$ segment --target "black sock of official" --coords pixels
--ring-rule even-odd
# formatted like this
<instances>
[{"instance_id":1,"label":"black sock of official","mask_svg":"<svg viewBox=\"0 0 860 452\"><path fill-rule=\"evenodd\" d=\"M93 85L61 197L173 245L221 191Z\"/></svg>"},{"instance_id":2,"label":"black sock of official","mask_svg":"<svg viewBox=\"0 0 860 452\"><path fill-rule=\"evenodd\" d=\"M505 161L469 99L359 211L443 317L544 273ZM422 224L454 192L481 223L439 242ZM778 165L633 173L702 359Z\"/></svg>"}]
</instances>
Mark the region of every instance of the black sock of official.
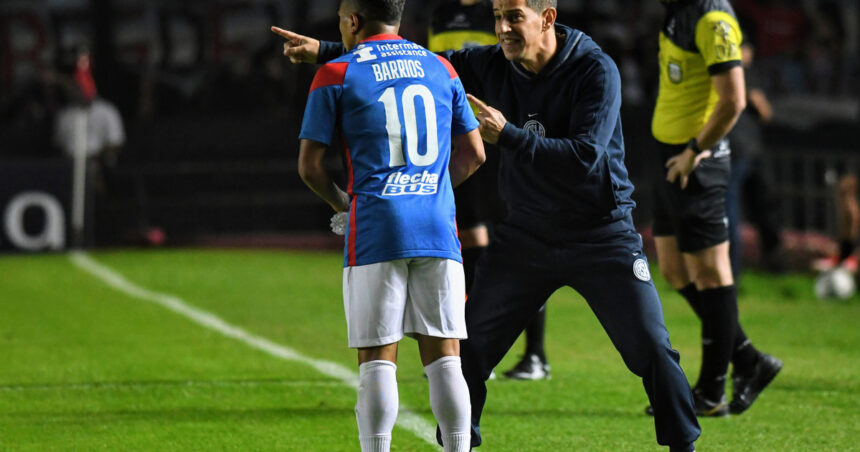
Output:
<instances>
[{"instance_id":1,"label":"black sock of official","mask_svg":"<svg viewBox=\"0 0 860 452\"><path fill-rule=\"evenodd\" d=\"M544 305L527 326L525 331L526 345L526 354L536 354L545 364L546 360L544 346L544 342L546 318L546 305Z\"/></svg>"},{"instance_id":2,"label":"black sock of official","mask_svg":"<svg viewBox=\"0 0 860 452\"><path fill-rule=\"evenodd\" d=\"M751 369L757 362L759 353L755 348L747 337L739 323L736 327L736 334L731 362L735 369L743 373ZM702 318L702 310L701 303L699 299L699 292L694 283L691 283L677 291L685 298L701 321Z\"/></svg>"},{"instance_id":3,"label":"black sock of official","mask_svg":"<svg viewBox=\"0 0 860 452\"><path fill-rule=\"evenodd\" d=\"M698 382L695 386L702 391L709 400L719 400L723 395L728 367L733 351L735 342L738 312L735 285L704 290L698 292L702 310L702 336L703 345L702 364Z\"/></svg>"},{"instance_id":4,"label":"black sock of official","mask_svg":"<svg viewBox=\"0 0 860 452\"><path fill-rule=\"evenodd\" d=\"M732 357L731 361L733 366L734 370L743 374L747 374L757 364L759 357L759 353L748 338L739 322L736 326L736 331Z\"/></svg>"},{"instance_id":5,"label":"black sock of official","mask_svg":"<svg viewBox=\"0 0 860 452\"><path fill-rule=\"evenodd\" d=\"M845 239L840 241L839 248L839 263L841 263L846 259L853 254L855 247L855 242L849 239Z\"/></svg>"},{"instance_id":6,"label":"black sock of official","mask_svg":"<svg viewBox=\"0 0 860 452\"><path fill-rule=\"evenodd\" d=\"M478 259L486 247L472 247L468 248L463 248L461 251L463 261L463 265L465 281L466 294L470 294L475 274L475 268Z\"/></svg>"},{"instance_id":7,"label":"black sock of official","mask_svg":"<svg viewBox=\"0 0 860 452\"><path fill-rule=\"evenodd\" d=\"M702 318L701 305L699 298L699 292L694 283L691 283L678 290L678 291L685 299L700 319Z\"/></svg>"}]
</instances>

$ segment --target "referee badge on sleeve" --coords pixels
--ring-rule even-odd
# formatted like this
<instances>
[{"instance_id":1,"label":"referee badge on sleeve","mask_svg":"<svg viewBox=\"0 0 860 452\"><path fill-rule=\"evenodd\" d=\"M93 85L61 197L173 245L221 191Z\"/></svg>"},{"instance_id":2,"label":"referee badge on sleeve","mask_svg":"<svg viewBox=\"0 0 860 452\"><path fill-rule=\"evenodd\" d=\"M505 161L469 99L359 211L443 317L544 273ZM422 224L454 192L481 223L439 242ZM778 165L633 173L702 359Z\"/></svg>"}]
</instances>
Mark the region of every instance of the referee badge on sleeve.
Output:
<instances>
[{"instance_id":1,"label":"referee badge on sleeve","mask_svg":"<svg viewBox=\"0 0 860 452\"><path fill-rule=\"evenodd\" d=\"M670 81L675 84L680 84L683 80L683 71L682 66L680 62L675 60L671 60L667 66L667 74Z\"/></svg>"},{"instance_id":2,"label":"referee badge on sleeve","mask_svg":"<svg viewBox=\"0 0 860 452\"><path fill-rule=\"evenodd\" d=\"M646 282L651 280L651 277L649 267L645 259L641 258L635 261L633 265L633 272L635 277L640 280Z\"/></svg>"}]
</instances>

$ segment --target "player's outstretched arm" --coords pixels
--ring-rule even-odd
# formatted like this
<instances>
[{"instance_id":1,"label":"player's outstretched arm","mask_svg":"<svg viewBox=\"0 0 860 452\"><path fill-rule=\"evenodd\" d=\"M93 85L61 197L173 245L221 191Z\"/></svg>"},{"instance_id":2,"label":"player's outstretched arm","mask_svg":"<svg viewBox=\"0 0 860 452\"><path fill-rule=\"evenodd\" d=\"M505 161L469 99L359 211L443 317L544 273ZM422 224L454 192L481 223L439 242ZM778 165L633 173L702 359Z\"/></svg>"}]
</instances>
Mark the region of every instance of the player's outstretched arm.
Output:
<instances>
[{"instance_id":1,"label":"player's outstretched arm","mask_svg":"<svg viewBox=\"0 0 860 452\"><path fill-rule=\"evenodd\" d=\"M323 162L323 158L327 145L316 141L304 139L300 141L300 150L298 166L299 175L308 187L312 189L315 193L332 206L336 212L346 212L349 208L349 196L335 184L324 167Z\"/></svg>"},{"instance_id":2,"label":"player's outstretched arm","mask_svg":"<svg viewBox=\"0 0 860 452\"><path fill-rule=\"evenodd\" d=\"M477 128L467 133L453 137L453 153L449 165L449 170L452 186L455 187L459 185L475 172L485 161L486 157L481 136Z\"/></svg>"},{"instance_id":3,"label":"player's outstretched arm","mask_svg":"<svg viewBox=\"0 0 860 452\"><path fill-rule=\"evenodd\" d=\"M320 41L312 38L294 33L288 30L272 26L271 31L285 39L283 46L283 54L288 57L292 63L317 63L320 47Z\"/></svg>"}]
</instances>

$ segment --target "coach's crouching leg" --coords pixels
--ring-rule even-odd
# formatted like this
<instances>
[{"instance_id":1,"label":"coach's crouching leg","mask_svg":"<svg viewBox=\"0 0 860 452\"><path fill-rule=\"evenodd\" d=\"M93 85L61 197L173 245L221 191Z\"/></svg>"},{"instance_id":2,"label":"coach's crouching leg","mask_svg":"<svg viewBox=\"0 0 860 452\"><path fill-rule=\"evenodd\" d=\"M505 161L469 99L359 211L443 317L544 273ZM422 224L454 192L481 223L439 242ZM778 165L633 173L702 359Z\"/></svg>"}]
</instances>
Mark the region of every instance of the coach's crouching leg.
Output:
<instances>
[{"instance_id":1,"label":"coach's crouching leg","mask_svg":"<svg viewBox=\"0 0 860 452\"><path fill-rule=\"evenodd\" d=\"M680 355L671 345L668 332L663 321L661 305L655 289L640 286L636 291L641 304L631 312L631 317L641 316L638 322L626 325L621 329L619 338L612 338L621 353L626 365L633 373L642 378L643 384L654 412L657 440L658 444L671 446L673 450L692 450L692 444L698 437L701 431L695 413L692 392L686 377L680 366Z\"/></svg>"},{"instance_id":2,"label":"coach's crouching leg","mask_svg":"<svg viewBox=\"0 0 860 452\"><path fill-rule=\"evenodd\" d=\"M583 295L598 318L629 369L642 379L645 390L654 409L657 443L681 450L689 449L701 433L694 409L692 393L685 375L679 364L679 353L672 348L664 322L661 304L640 248L632 246L628 249L619 247L606 250L592 265L613 281L613 285L609 286L592 279L580 279L574 288Z\"/></svg>"}]
</instances>

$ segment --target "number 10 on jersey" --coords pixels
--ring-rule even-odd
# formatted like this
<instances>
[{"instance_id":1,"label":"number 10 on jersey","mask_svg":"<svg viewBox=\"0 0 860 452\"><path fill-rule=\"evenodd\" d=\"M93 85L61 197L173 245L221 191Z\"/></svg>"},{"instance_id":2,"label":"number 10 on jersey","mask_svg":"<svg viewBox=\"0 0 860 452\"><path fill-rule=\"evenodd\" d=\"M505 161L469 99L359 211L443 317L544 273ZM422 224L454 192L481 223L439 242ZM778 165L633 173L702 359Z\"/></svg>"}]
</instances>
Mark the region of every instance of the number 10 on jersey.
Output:
<instances>
[{"instance_id":1,"label":"number 10 on jersey","mask_svg":"<svg viewBox=\"0 0 860 452\"><path fill-rule=\"evenodd\" d=\"M407 141L406 146L406 152L411 163L416 166L429 166L435 162L439 154L435 102L431 92L425 85L413 84L404 89L400 99L404 116L405 129ZM386 128L389 140L389 167L403 166L407 164L403 149L401 134L402 126L398 111L397 98L394 87L388 87L378 99L384 105L386 117ZM419 135L416 112L416 97L420 97L423 102L424 108L426 143L427 152L420 155L418 143Z\"/></svg>"}]
</instances>

